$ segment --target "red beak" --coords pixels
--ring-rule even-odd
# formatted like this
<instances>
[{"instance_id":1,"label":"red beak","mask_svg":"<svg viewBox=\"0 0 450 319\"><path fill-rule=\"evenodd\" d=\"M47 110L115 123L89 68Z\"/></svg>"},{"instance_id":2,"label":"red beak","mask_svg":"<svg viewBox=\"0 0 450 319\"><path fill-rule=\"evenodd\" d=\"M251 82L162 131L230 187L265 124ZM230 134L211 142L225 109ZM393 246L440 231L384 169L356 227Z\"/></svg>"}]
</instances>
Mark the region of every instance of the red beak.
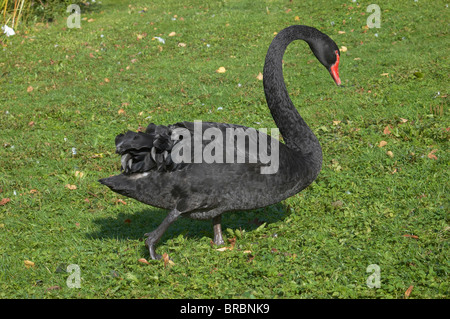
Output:
<instances>
[{"instance_id":1,"label":"red beak","mask_svg":"<svg viewBox=\"0 0 450 319\"><path fill-rule=\"evenodd\" d=\"M339 53L336 49L335 53L336 55L336 60L335 64L332 65L329 72L330 72L331 75L336 84L339 85L341 84L341 79L340 81L338 67L340 58Z\"/></svg>"}]
</instances>

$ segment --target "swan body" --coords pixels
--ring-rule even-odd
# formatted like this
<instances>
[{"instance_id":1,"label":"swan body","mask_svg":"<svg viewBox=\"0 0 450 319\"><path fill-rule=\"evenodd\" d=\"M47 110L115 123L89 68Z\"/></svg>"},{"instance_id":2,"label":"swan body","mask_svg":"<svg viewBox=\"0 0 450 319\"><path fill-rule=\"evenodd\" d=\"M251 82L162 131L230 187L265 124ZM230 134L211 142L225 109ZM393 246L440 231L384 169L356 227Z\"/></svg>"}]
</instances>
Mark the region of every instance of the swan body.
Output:
<instances>
[{"instance_id":1,"label":"swan body","mask_svg":"<svg viewBox=\"0 0 450 319\"><path fill-rule=\"evenodd\" d=\"M217 245L224 244L221 231L221 215L226 212L249 210L267 206L281 201L301 191L313 182L319 173L322 165L322 151L318 140L293 105L285 85L282 70L282 58L288 44L297 39L305 40L319 61L327 68L337 85L340 85L338 67L340 54L337 45L326 35L311 27L296 25L282 30L273 40L266 55L263 76L264 90L269 109L286 144L264 132L238 125L223 123L201 122L181 122L167 126L150 124L144 132L129 132L116 136L116 152L121 155L122 174L98 180L113 191L132 198L149 205L169 210L168 215L158 228L148 234L146 242L152 259L162 258L155 251L155 245L170 225L180 216L196 219L213 219L214 241ZM236 142L241 136L244 143ZM211 158L202 158L205 153ZM267 160L269 153L271 161Z\"/></svg>"}]
</instances>

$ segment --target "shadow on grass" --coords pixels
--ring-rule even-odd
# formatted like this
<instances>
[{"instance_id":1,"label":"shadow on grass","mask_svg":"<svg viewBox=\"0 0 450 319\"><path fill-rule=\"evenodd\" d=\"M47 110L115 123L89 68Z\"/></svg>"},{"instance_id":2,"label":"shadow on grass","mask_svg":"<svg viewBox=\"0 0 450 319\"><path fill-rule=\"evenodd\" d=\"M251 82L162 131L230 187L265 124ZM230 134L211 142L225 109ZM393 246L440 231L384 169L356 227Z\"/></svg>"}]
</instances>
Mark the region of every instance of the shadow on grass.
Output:
<instances>
[{"instance_id":1,"label":"shadow on grass","mask_svg":"<svg viewBox=\"0 0 450 319\"><path fill-rule=\"evenodd\" d=\"M109 217L96 219L92 221L99 226L99 230L85 235L89 238L96 239L114 238L119 240L132 239L134 240L139 239L144 240L144 234L152 231L158 227L167 215L167 211L155 208L151 208L131 213L122 213ZM249 211L235 212L226 213L222 215L222 229L225 235L227 234L226 229L241 229L247 232L254 230L264 223L270 224L285 219L290 213L288 208L283 204L279 203L268 207ZM211 220L195 220L181 217L173 224L168 229L161 239L162 244L168 239L177 237L181 234L187 238L199 239L203 237L213 238L213 229Z\"/></svg>"}]
</instances>

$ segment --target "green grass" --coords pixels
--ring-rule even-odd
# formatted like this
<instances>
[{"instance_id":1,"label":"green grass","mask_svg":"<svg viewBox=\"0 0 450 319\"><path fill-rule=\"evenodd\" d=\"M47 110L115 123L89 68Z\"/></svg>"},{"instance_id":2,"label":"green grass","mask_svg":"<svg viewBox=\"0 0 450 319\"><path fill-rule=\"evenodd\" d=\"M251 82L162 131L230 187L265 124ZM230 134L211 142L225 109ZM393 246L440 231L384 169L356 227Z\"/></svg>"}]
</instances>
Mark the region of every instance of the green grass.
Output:
<instances>
[{"instance_id":1,"label":"green grass","mask_svg":"<svg viewBox=\"0 0 450 319\"><path fill-rule=\"evenodd\" d=\"M0 298L403 298L408 287L414 286L409 298L449 298L449 276L448 165L449 111L448 10L445 1L408 1L381 3L381 29L365 29L369 1L329 1L223 1L212 4L196 1L125 2L104 0L94 11L82 12L81 29L68 29L64 17L56 18L53 23L32 25L6 40L0 55L0 199L11 199L0 208ZM163 261L138 262L140 258L149 258L142 235L158 226L166 212L116 194L98 183L99 178L119 173L120 161L114 150L114 136L128 129L134 130L149 123L168 124L184 120L218 121L269 129L275 125L266 106L261 82L256 77L262 70L265 54L274 33L291 24L307 24L318 28L349 49L341 54L340 75L345 87L336 87L326 70L316 61L305 42L292 43L284 56L285 78L293 102L318 136L324 151L323 168L317 180L300 194L265 209L224 215L223 228L228 238L236 237L235 249L222 252L211 246L212 223L181 219L169 229L157 247L159 253L169 253L175 265L164 265ZM81 288L69 288L66 284L69 274L65 271L68 264L78 264L81 271ZM373 263L380 267L381 288L368 288L366 268ZM224 74L214 72L221 66L227 68ZM165 45L157 41L155 36L165 39ZM35 263L27 269L24 260Z\"/></svg>"}]
</instances>

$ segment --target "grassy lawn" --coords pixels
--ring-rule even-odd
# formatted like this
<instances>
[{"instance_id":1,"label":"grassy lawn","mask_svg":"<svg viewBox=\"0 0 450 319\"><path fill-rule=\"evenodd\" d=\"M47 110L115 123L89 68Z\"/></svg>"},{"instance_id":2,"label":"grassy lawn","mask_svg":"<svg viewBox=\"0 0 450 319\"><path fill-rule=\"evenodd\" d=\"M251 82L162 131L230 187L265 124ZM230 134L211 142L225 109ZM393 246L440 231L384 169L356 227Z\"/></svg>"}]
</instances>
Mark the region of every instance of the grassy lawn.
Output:
<instances>
[{"instance_id":1,"label":"grassy lawn","mask_svg":"<svg viewBox=\"0 0 450 319\"><path fill-rule=\"evenodd\" d=\"M367 6L374 1L249 1L225 0L208 4L204 1L133 1L103 0L89 10L82 6L81 28L67 28L65 15L47 23L33 23L2 42L0 61L0 298L404 298L407 290L410 298L449 298L449 292L449 115L449 77L448 32L449 10L445 1L380 1L381 28L367 28ZM257 78L274 33L292 24L311 25L332 37L341 49L340 77L345 87L336 87L327 71L320 65L304 42L291 43L284 57L284 77L293 102L321 141L324 155L323 168L317 180L300 194L265 209L223 215L223 228L227 239L235 239L233 250L219 251L210 243L213 233L211 222L180 219L165 233L156 251L169 254L173 262L151 261L142 236L160 224L166 212L113 193L96 180L119 172L120 158L115 152L114 136L129 129L134 130L151 122L162 124L198 120L234 123L259 128L275 127L265 102L262 81ZM80 288L70 288L71 274L66 271L71 264L79 265ZM366 284L373 272L368 265L378 265L380 286L371 288ZM222 66L227 72L215 72Z\"/></svg>"}]
</instances>

